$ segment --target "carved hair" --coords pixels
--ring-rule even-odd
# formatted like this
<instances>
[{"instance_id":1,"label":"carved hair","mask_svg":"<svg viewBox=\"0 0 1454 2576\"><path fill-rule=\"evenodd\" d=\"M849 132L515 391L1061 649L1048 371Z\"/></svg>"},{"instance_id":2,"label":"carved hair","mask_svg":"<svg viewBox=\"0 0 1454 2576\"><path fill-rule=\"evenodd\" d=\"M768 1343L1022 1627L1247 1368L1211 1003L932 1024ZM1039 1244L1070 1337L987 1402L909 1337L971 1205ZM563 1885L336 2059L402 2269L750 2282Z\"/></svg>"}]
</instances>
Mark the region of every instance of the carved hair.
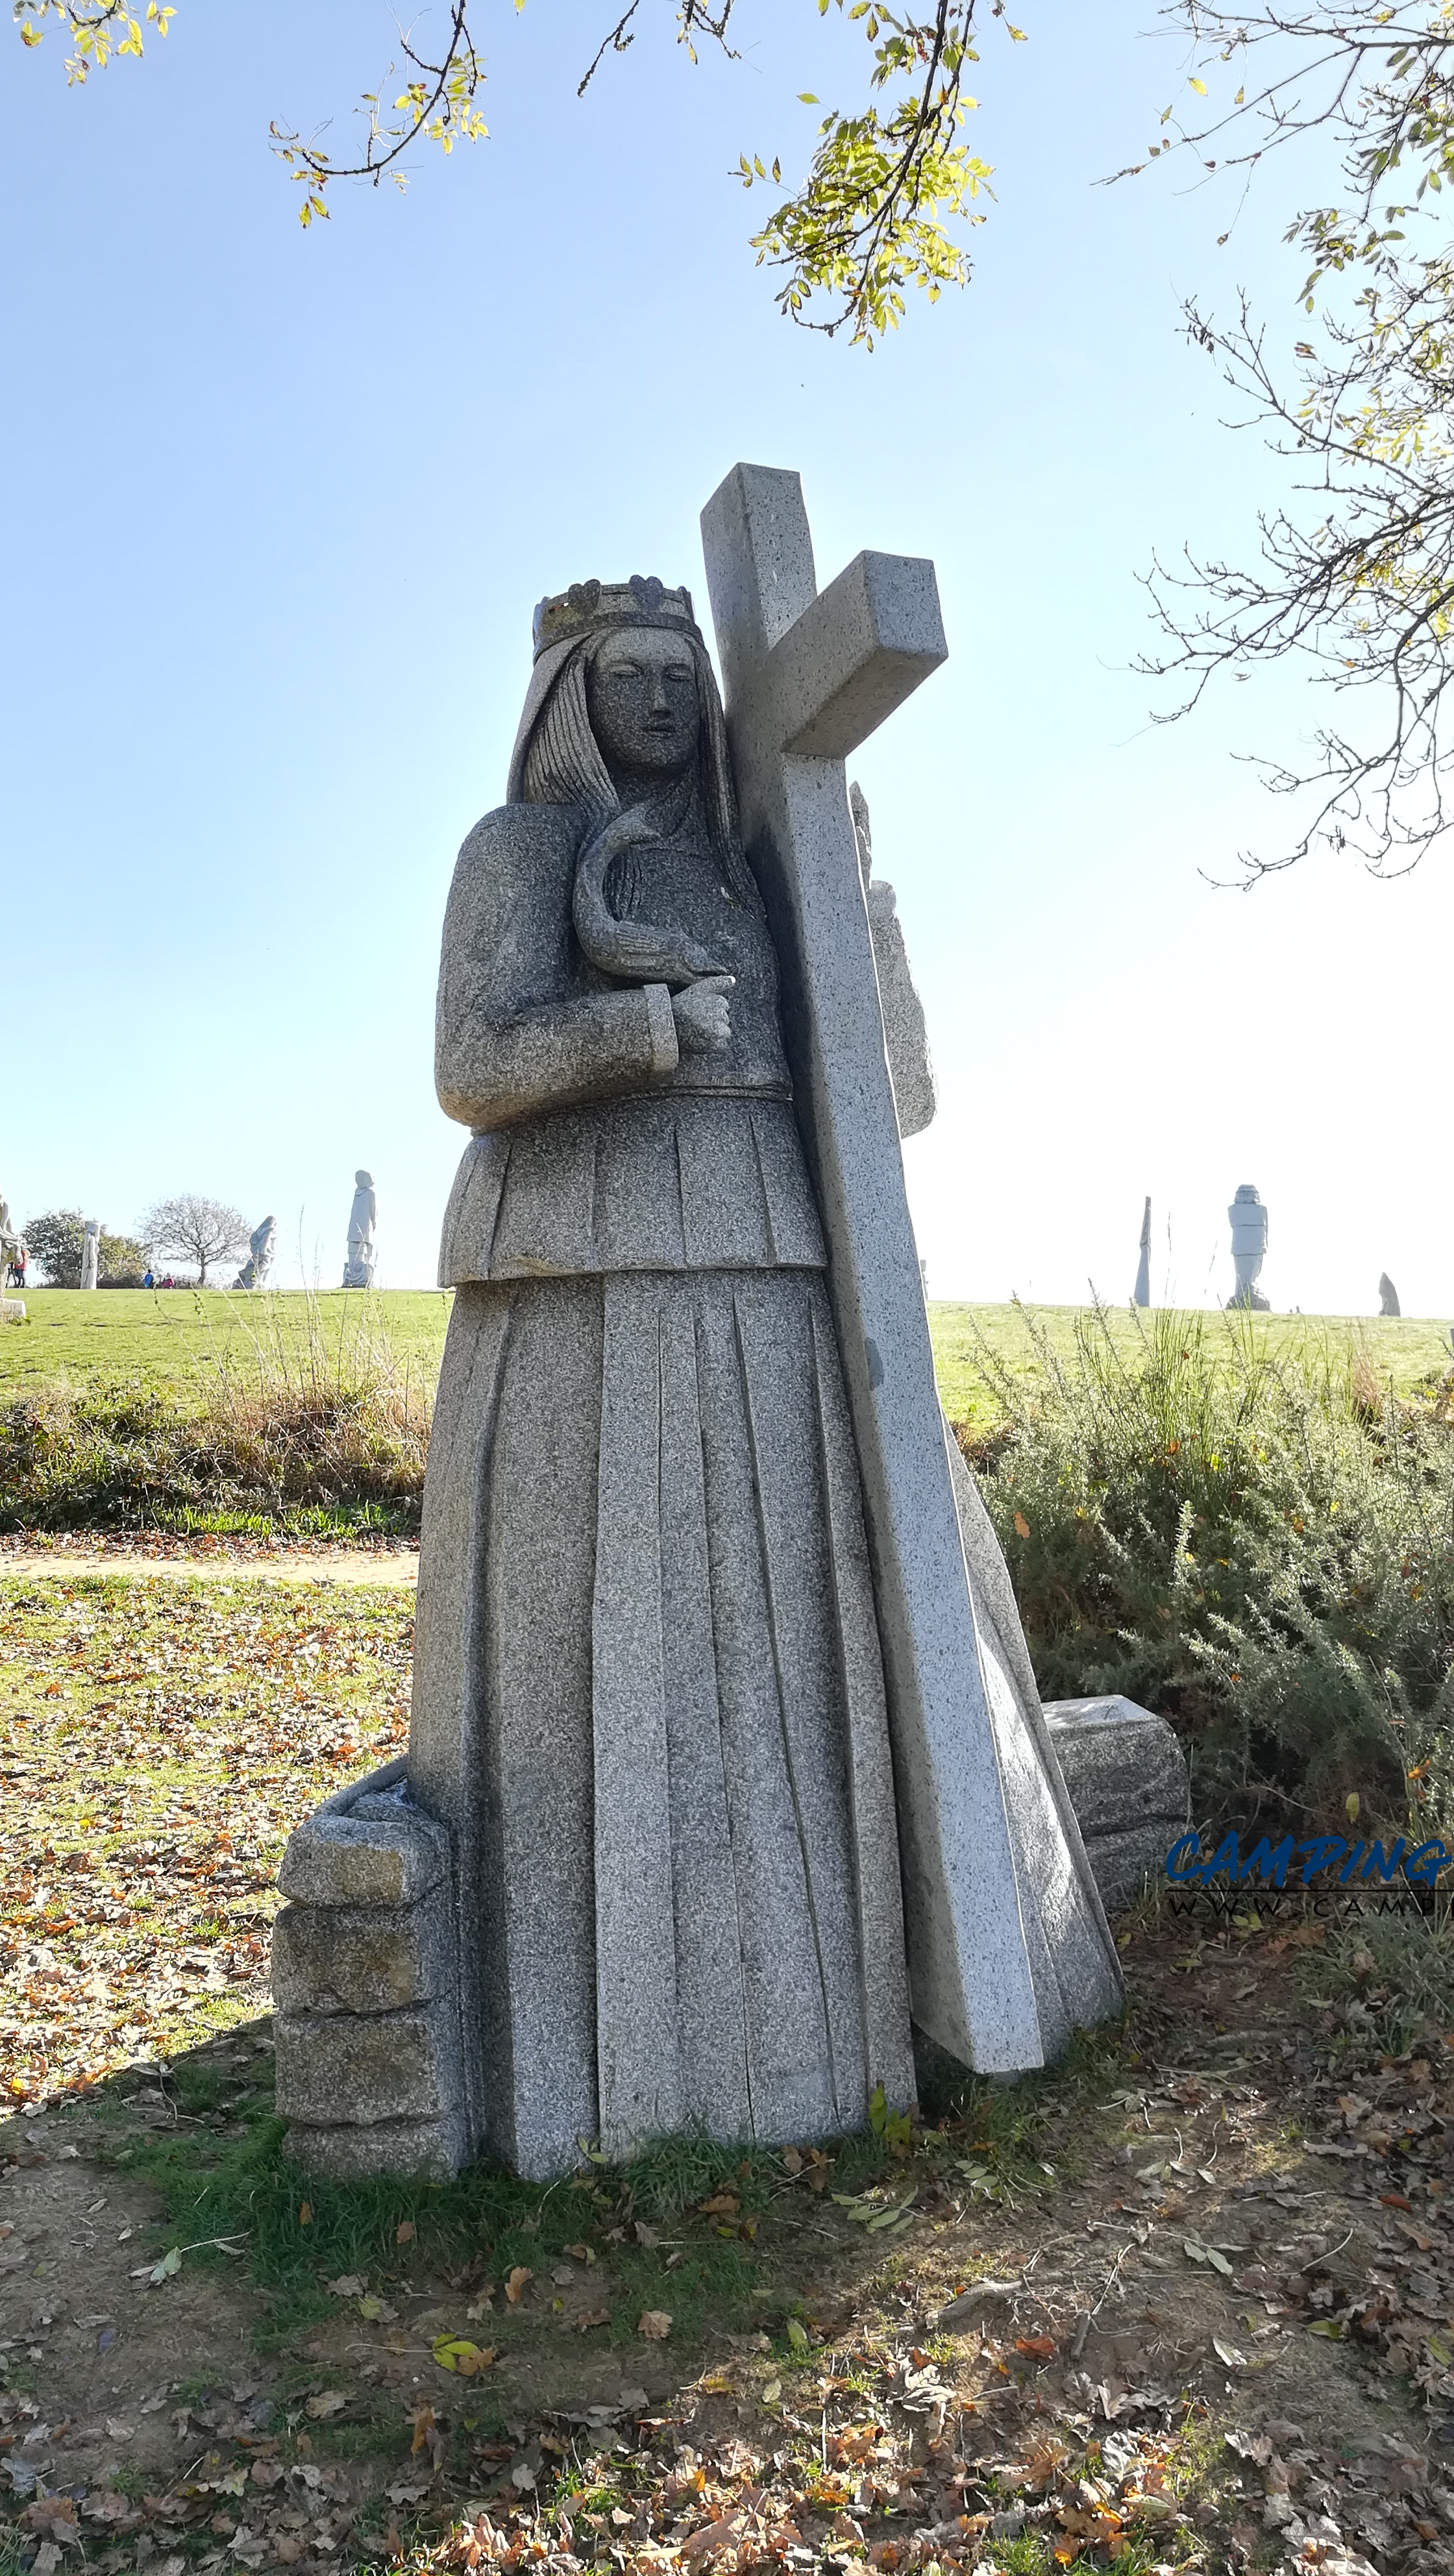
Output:
<instances>
[{"instance_id":1,"label":"carved hair","mask_svg":"<svg viewBox=\"0 0 1454 2576\"><path fill-rule=\"evenodd\" d=\"M589 719L587 676L609 634L620 630L608 627L583 640L555 675L533 726L523 762L523 801L584 806L589 817L588 838L621 812L620 801ZM717 859L738 898L759 908L759 897L742 853L723 711L714 673L703 646L673 628L694 662L700 715L696 792Z\"/></svg>"}]
</instances>

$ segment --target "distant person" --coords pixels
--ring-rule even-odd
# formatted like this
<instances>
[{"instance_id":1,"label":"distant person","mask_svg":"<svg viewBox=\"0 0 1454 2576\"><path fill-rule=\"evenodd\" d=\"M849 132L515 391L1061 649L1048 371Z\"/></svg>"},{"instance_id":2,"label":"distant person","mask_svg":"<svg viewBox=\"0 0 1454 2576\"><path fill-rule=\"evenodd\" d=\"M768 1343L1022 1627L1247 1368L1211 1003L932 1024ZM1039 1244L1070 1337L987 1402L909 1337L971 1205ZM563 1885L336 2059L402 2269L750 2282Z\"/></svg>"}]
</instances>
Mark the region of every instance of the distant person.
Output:
<instances>
[{"instance_id":1,"label":"distant person","mask_svg":"<svg viewBox=\"0 0 1454 2576\"><path fill-rule=\"evenodd\" d=\"M148 1266L143 1279L143 1287L149 1290L155 1288L156 1282L152 1269Z\"/></svg>"}]
</instances>

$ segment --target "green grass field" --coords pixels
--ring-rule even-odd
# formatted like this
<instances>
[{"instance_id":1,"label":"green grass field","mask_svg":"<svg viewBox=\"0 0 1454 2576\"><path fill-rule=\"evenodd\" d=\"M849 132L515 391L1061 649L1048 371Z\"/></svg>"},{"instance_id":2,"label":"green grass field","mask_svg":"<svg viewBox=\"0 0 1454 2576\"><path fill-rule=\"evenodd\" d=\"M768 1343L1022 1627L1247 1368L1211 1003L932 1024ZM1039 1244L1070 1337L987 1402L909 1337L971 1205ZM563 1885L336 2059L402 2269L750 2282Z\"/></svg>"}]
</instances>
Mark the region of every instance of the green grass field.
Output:
<instances>
[{"instance_id":1,"label":"green grass field","mask_svg":"<svg viewBox=\"0 0 1454 2576\"><path fill-rule=\"evenodd\" d=\"M451 1299L436 1291L288 1293L252 1298L221 1291L104 1291L94 1295L43 1289L27 1293L28 1322L0 1328L0 1399L64 1379L76 1387L137 1381L186 1405L223 1371L270 1378L284 1359L288 1374L348 1366L363 1342L386 1346L398 1371L432 1389L442 1350ZM929 1311L941 1395L951 1419L989 1423L1000 1410L978 1362L984 1351L1017 1379L1032 1380L1041 1373L1030 1325L1041 1327L1057 1357L1072 1357L1076 1326L1088 1310L934 1303ZM1273 1316L1230 1321L1224 1329L1249 1332L1269 1351L1342 1373L1357 1350L1401 1393L1453 1360L1446 1325L1431 1321ZM1139 1328L1128 1310L1114 1310L1107 1319L1116 1341L1133 1356Z\"/></svg>"},{"instance_id":2,"label":"green grass field","mask_svg":"<svg viewBox=\"0 0 1454 2576\"><path fill-rule=\"evenodd\" d=\"M279 1293L253 1297L222 1291L104 1290L91 1295L65 1290L26 1290L27 1322L0 1328L0 1400L64 1379L79 1388L141 1380L149 1390L193 1402L222 1373L272 1380L283 1361L288 1377L349 1364L363 1342L386 1347L399 1373L422 1379L431 1391L437 1376L451 1301L442 1291Z\"/></svg>"},{"instance_id":3,"label":"green grass field","mask_svg":"<svg viewBox=\"0 0 1454 2576\"><path fill-rule=\"evenodd\" d=\"M1364 1355L1377 1377L1401 1394L1454 1364L1448 1327L1439 1321L1331 1316L1222 1316L1200 1312L1187 1319L1212 1338L1225 1332L1230 1357L1235 1337L1250 1335L1253 1345L1274 1359L1296 1359L1316 1377L1325 1369L1337 1379L1345 1375L1357 1353ZM936 1303L929 1310L940 1396L950 1420L989 1425L1001 1411L978 1359L984 1351L1013 1379L1030 1382L1042 1375L1033 1332L1042 1331L1056 1359L1073 1360L1077 1326L1091 1319L1089 1308L982 1306ZM1106 1309L1105 1320L1113 1341L1133 1365L1143 1327L1130 1308Z\"/></svg>"}]
</instances>

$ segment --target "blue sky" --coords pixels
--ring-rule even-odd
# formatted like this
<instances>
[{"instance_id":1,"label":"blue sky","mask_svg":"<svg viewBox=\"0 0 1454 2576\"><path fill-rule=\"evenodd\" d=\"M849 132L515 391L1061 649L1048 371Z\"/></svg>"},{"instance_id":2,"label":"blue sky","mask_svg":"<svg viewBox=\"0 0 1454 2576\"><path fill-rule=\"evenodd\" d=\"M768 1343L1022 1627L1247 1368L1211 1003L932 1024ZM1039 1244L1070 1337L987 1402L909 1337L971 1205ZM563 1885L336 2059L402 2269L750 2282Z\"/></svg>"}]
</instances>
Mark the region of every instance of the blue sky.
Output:
<instances>
[{"instance_id":1,"label":"blue sky","mask_svg":"<svg viewBox=\"0 0 1454 2576\"><path fill-rule=\"evenodd\" d=\"M1454 1309L1454 1218L1440 1177L1450 885L1438 861L1392 887L1322 859L1249 895L1212 890L1245 845L1273 848L1284 822L1237 753L1296 753L1318 703L1291 675L1224 690L1192 724L1150 727L1142 573L1154 549L1245 552L1279 469L1223 424L1231 403L1176 331L1182 297L1251 286L1290 351L1298 277L1277 236L1291 172L1256 197L1221 251L1226 203L1170 173L1107 191L1095 179L1137 154L1185 73L1148 0L1073 11L1024 0L1025 46L986 31L974 140L997 173L973 282L871 355L785 327L745 244L756 206L725 175L744 146L800 164L815 121L795 92L848 95L862 39L803 0L738 0L743 61L686 63L657 0L635 48L574 94L611 12L585 0L483 0L489 143L417 167L407 196L338 189L331 222L304 234L265 140L270 116L310 129L383 72L393 20L370 0L179 0L170 42L67 93L60 44L0 43L10 450L5 556L11 649L0 778L6 1014L0 1184L18 1215L65 1202L127 1227L152 1198L195 1187L278 1216L284 1279L338 1276L356 1164L376 1174L382 1282L427 1285L460 1137L433 1101L430 1039L440 920L458 842L502 792L538 596L575 578L653 570L704 595L697 512L737 457L802 471L823 581L865 544L935 556L952 659L860 756L880 869L894 880L928 1015L942 1110L906 1158L932 1294L1069 1300L1130 1291L1143 1193L1153 1193L1156 1292L1200 1304L1229 1293L1226 1203L1250 1179L1272 1208L1265 1285L1277 1307L1371 1312L1385 1267L1411 1313Z\"/></svg>"}]
</instances>

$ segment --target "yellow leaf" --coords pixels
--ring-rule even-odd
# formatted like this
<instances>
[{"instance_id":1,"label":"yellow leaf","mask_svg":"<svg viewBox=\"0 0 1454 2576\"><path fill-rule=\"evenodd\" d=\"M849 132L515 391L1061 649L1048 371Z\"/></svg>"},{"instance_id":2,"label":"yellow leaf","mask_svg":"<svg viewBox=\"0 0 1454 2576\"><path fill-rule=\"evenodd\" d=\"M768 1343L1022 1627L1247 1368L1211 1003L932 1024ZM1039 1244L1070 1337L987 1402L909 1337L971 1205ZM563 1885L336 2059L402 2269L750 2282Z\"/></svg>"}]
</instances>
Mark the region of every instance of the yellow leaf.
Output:
<instances>
[{"instance_id":1,"label":"yellow leaf","mask_svg":"<svg viewBox=\"0 0 1454 2576\"><path fill-rule=\"evenodd\" d=\"M1198 95L1207 96L1206 84L1200 79L1192 75L1189 80L1189 85Z\"/></svg>"},{"instance_id":2,"label":"yellow leaf","mask_svg":"<svg viewBox=\"0 0 1454 2576\"><path fill-rule=\"evenodd\" d=\"M496 2356L493 2348L482 2349L470 2339L441 2335L433 2342L432 2353L435 2363L443 2370L466 2377L473 2377L491 2366Z\"/></svg>"},{"instance_id":3,"label":"yellow leaf","mask_svg":"<svg viewBox=\"0 0 1454 2576\"><path fill-rule=\"evenodd\" d=\"M520 2303L527 2285L533 2277L533 2272L529 2267L517 2266L510 2271L505 2284L507 2299L511 2305L516 2305Z\"/></svg>"},{"instance_id":4,"label":"yellow leaf","mask_svg":"<svg viewBox=\"0 0 1454 2576\"><path fill-rule=\"evenodd\" d=\"M1014 1527L1018 1535L1022 1538L1028 1538L1030 1530L1028 1521L1021 1511L1017 1510L1014 1515Z\"/></svg>"}]
</instances>

